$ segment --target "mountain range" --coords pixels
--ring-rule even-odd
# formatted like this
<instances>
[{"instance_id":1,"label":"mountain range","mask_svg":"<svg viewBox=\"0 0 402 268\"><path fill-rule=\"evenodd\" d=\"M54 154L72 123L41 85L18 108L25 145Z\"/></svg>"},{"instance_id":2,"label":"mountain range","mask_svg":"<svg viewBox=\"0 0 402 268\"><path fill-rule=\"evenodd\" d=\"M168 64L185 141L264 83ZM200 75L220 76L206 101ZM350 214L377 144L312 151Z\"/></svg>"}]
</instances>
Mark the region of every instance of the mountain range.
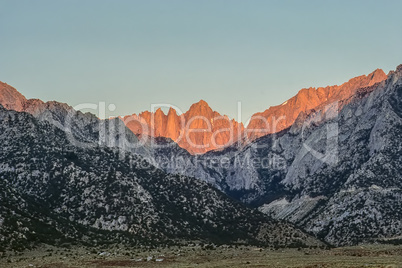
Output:
<instances>
[{"instance_id":1,"label":"mountain range","mask_svg":"<svg viewBox=\"0 0 402 268\"><path fill-rule=\"evenodd\" d=\"M368 75L358 76L339 86L331 86L316 88L303 88L293 97L280 105L271 107L265 111L253 114L246 128L242 123L214 111L203 99L191 106L188 111L180 115L171 107L166 115L160 107L154 112L146 111L141 113L124 116L120 118L136 136L162 137L171 139L181 147L192 154L202 154L211 150L222 149L240 141L249 143L259 137L278 132L291 126L299 115L319 106L347 99L354 95L359 88L371 86L386 79L388 77L382 70L378 69ZM69 111L70 107L56 102L44 102L37 99L27 99L20 93L12 87L0 81L0 102L5 108L17 111L24 111L36 115L41 114L52 108L52 106L63 105L65 109Z\"/></svg>"},{"instance_id":2,"label":"mountain range","mask_svg":"<svg viewBox=\"0 0 402 268\"><path fill-rule=\"evenodd\" d=\"M379 68L370 74L354 78L339 86L303 89L294 97L281 104L254 115L247 127L212 110L204 100L193 104L188 111L179 116L172 107L166 116L162 110L106 120L100 120L92 114L76 111L66 104L27 99L15 89L4 83L0 83L0 102L1 136L0 175L3 187L0 210L1 240L3 245L27 245L26 241L53 243L60 241L72 241L89 244L104 241L143 243L171 243L178 240L201 240L217 243L256 243L274 246L299 246L324 245L319 240L332 245L349 245L365 242L401 241L402 233L402 145L401 141L402 119L402 64L387 75ZM51 242L42 230L48 230L56 237Z\"/></svg>"},{"instance_id":3,"label":"mountain range","mask_svg":"<svg viewBox=\"0 0 402 268\"><path fill-rule=\"evenodd\" d=\"M387 75L382 70L378 69L368 75L363 75L352 79L339 86L331 86L316 88L306 88L299 91L298 94L280 105L271 107L263 112L253 114L246 128L239 122L215 111L203 100L192 105L187 112L178 115L175 109L170 108L167 115L159 108L154 113L148 111L123 117L122 119L134 134L169 138L176 142L179 146L185 149L192 154L201 154L212 150L221 149L241 140L251 141L259 137L278 132L291 126L295 121L300 113L304 113L321 105L331 103L349 98L356 93L359 88L371 86L386 79Z\"/></svg>"}]
</instances>

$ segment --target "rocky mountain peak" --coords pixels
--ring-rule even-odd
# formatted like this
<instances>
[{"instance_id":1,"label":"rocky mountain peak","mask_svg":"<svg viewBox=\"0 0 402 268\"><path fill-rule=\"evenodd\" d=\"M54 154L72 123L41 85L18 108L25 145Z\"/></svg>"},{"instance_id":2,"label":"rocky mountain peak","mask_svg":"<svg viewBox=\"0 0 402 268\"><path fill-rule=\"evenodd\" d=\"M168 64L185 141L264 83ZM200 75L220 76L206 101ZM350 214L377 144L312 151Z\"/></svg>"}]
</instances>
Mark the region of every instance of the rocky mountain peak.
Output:
<instances>
[{"instance_id":1,"label":"rocky mountain peak","mask_svg":"<svg viewBox=\"0 0 402 268\"><path fill-rule=\"evenodd\" d=\"M194 106L209 107L209 105L205 100L201 99L201 100L194 104L193 103Z\"/></svg>"},{"instance_id":2,"label":"rocky mountain peak","mask_svg":"<svg viewBox=\"0 0 402 268\"><path fill-rule=\"evenodd\" d=\"M376 69L376 70L367 76L371 79L370 83L371 85L382 81L386 79L388 77L382 69Z\"/></svg>"},{"instance_id":3,"label":"rocky mountain peak","mask_svg":"<svg viewBox=\"0 0 402 268\"><path fill-rule=\"evenodd\" d=\"M163 114L164 116L164 113L161 108L158 108L155 112L155 114L162 115Z\"/></svg>"},{"instance_id":4,"label":"rocky mountain peak","mask_svg":"<svg viewBox=\"0 0 402 268\"><path fill-rule=\"evenodd\" d=\"M402 64L401 64L397 66L396 71L397 72L402 73Z\"/></svg>"},{"instance_id":5,"label":"rocky mountain peak","mask_svg":"<svg viewBox=\"0 0 402 268\"><path fill-rule=\"evenodd\" d=\"M17 111L23 111L24 109L24 104L26 103L27 99L19 92L14 88L6 83L0 82L0 104L6 108L7 109L9 109Z\"/></svg>"},{"instance_id":6,"label":"rocky mountain peak","mask_svg":"<svg viewBox=\"0 0 402 268\"><path fill-rule=\"evenodd\" d=\"M212 115L213 111L209 105L208 104L208 103L203 100L201 100L198 102L193 104L185 114L188 116L198 115L199 116L204 116L208 118L210 118Z\"/></svg>"},{"instance_id":7,"label":"rocky mountain peak","mask_svg":"<svg viewBox=\"0 0 402 268\"><path fill-rule=\"evenodd\" d=\"M388 82L390 82L390 84L394 84L396 83L401 84L402 72L402 63L401 65L397 66L396 70L394 71L391 70L388 75L387 83Z\"/></svg>"},{"instance_id":8,"label":"rocky mountain peak","mask_svg":"<svg viewBox=\"0 0 402 268\"><path fill-rule=\"evenodd\" d=\"M176 115L177 115L177 113L175 109L171 107L170 106L168 113L168 117L171 116L169 117Z\"/></svg>"},{"instance_id":9,"label":"rocky mountain peak","mask_svg":"<svg viewBox=\"0 0 402 268\"><path fill-rule=\"evenodd\" d=\"M402 77L402 64L398 66L397 67L395 71L391 71L391 73L393 73L398 79Z\"/></svg>"}]
</instances>

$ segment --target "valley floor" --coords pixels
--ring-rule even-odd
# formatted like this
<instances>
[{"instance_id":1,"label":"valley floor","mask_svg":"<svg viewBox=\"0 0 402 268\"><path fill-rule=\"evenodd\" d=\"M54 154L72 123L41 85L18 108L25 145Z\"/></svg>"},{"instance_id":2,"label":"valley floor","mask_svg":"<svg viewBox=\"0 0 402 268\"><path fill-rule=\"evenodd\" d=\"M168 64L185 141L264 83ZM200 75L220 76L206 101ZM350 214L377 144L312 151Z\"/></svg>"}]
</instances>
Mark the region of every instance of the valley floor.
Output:
<instances>
[{"instance_id":1,"label":"valley floor","mask_svg":"<svg viewBox=\"0 0 402 268\"><path fill-rule=\"evenodd\" d=\"M309 268L328 267L373 267L396 268L402 267L402 245L364 245L362 246L338 248L329 250L309 249L263 249L252 247L240 246L236 248L232 247L218 247L214 249L203 249L199 246L189 247L176 247L154 250L145 250L113 247L108 250L100 249L73 248L69 249L48 247L20 253L7 253L0 257L0 267L20 267L65 268L82 267L93 268L111 267L115 268L124 267L301 267Z\"/></svg>"}]
</instances>

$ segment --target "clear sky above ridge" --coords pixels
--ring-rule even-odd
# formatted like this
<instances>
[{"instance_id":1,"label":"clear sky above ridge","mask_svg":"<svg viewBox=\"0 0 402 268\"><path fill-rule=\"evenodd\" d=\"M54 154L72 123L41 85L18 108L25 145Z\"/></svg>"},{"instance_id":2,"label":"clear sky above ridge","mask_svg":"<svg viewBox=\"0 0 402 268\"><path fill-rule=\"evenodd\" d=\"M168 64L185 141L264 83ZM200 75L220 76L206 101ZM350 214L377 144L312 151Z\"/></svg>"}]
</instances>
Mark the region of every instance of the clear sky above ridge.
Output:
<instances>
[{"instance_id":1,"label":"clear sky above ridge","mask_svg":"<svg viewBox=\"0 0 402 268\"><path fill-rule=\"evenodd\" d=\"M303 87L332 85L342 83L355 76L372 72L375 68L382 68L386 73L402 63L402 1L262 1L213 0L193 1L187 0L105 1L101 0L59 1L0 0L0 80L13 86L28 98L66 102L73 106L84 102L116 104L116 111L108 115L124 115L150 110L152 103L168 103L186 111L192 103L205 99L213 109L237 119L237 102L242 101L242 121L246 122L251 114L262 111L273 105L277 105L294 95Z\"/></svg>"}]
</instances>

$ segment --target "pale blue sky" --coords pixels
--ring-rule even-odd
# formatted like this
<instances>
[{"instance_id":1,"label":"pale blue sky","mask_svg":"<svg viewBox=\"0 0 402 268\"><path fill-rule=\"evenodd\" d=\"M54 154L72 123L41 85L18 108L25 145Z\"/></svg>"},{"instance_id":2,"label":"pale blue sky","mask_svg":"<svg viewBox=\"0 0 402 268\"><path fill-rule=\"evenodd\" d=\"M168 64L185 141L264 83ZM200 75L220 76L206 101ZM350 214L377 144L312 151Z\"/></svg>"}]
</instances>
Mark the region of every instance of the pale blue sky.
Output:
<instances>
[{"instance_id":1,"label":"pale blue sky","mask_svg":"<svg viewBox=\"0 0 402 268\"><path fill-rule=\"evenodd\" d=\"M281 103L295 94L303 87L339 84L355 76L369 73L378 67L387 72L402 63L402 1L287 1L185 0L101 1L68 1L54 0L46 1L0 0L0 80L14 86L27 97L66 102L73 106L80 103L105 101L117 105L115 115L131 114L150 109L151 103L170 103L186 111L192 103L205 99L212 108L236 118L237 101L242 101L244 122L251 114Z\"/></svg>"}]
</instances>

